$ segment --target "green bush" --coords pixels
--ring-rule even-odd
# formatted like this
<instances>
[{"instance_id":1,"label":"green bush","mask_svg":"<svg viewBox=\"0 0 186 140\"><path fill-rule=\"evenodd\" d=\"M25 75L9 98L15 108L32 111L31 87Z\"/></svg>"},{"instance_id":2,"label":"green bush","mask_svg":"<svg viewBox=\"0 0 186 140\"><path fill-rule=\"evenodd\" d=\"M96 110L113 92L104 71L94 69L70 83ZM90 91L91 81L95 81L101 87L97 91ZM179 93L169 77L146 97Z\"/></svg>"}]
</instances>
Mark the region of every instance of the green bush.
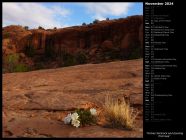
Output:
<instances>
[{"instance_id":1,"label":"green bush","mask_svg":"<svg viewBox=\"0 0 186 140\"><path fill-rule=\"evenodd\" d=\"M86 124L91 125L91 124L95 124L96 122L97 121L95 116L91 115L91 112L89 110L81 109L76 109L78 110L74 111L78 113L80 122L82 126Z\"/></svg>"},{"instance_id":2,"label":"green bush","mask_svg":"<svg viewBox=\"0 0 186 140\"><path fill-rule=\"evenodd\" d=\"M142 57L142 51L140 47L138 47L132 51L129 56L129 59L137 59Z\"/></svg>"},{"instance_id":3,"label":"green bush","mask_svg":"<svg viewBox=\"0 0 186 140\"><path fill-rule=\"evenodd\" d=\"M7 56L7 62L10 63L17 63L19 59L19 55L17 54L11 54Z\"/></svg>"},{"instance_id":4,"label":"green bush","mask_svg":"<svg viewBox=\"0 0 186 140\"><path fill-rule=\"evenodd\" d=\"M85 53L83 52L78 52L76 55L76 60L78 64L83 64L87 63L87 57Z\"/></svg>"},{"instance_id":5,"label":"green bush","mask_svg":"<svg viewBox=\"0 0 186 140\"><path fill-rule=\"evenodd\" d=\"M93 24L97 24L99 21L100 20L96 19L93 21Z\"/></svg>"},{"instance_id":6,"label":"green bush","mask_svg":"<svg viewBox=\"0 0 186 140\"><path fill-rule=\"evenodd\" d=\"M67 53L65 54L64 54L63 58L64 66L71 66L76 65L76 60L74 56L68 53Z\"/></svg>"},{"instance_id":7,"label":"green bush","mask_svg":"<svg viewBox=\"0 0 186 140\"><path fill-rule=\"evenodd\" d=\"M85 52L81 51L74 54L72 54L68 53L66 49L64 48L60 48L58 51L58 55L57 53L58 59L57 57L58 61L58 64L63 67L64 66L71 66L79 64L83 64L87 63L87 54L86 56Z\"/></svg>"},{"instance_id":8,"label":"green bush","mask_svg":"<svg viewBox=\"0 0 186 140\"><path fill-rule=\"evenodd\" d=\"M19 59L19 55L17 54L12 54L8 55L5 59L5 63L7 66L7 71L10 72L14 72L14 69L15 67L18 63Z\"/></svg>"},{"instance_id":9,"label":"green bush","mask_svg":"<svg viewBox=\"0 0 186 140\"><path fill-rule=\"evenodd\" d=\"M24 26L24 27L25 30L29 30L29 27L28 26Z\"/></svg>"},{"instance_id":10,"label":"green bush","mask_svg":"<svg viewBox=\"0 0 186 140\"><path fill-rule=\"evenodd\" d=\"M134 41L136 42L131 42L129 49L130 48L131 48L130 53L128 57L128 59L137 59L143 57L142 47L141 49L140 44L140 42L138 41Z\"/></svg>"},{"instance_id":11,"label":"green bush","mask_svg":"<svg viewBox=\"0 0 186 140\"><path fill-rule=\"evenodd\" d=\"M17 64L14 69L14 72L25 72L29 71L29 68L24 64Z\"/></svg>"},{"instance_id":12,"label":"green bush","mask_svg":"<svg viewBox=\"0 0 186 140\"><path fill-rule=\"evenodd\" d=\"M87 25L85 24L87 23L82 23L83 26Z\"/></svg>"},{"instance_id":13,"label":"green bush","mask_svg":"<svg viewBox=\"0 0 186 140\"><path fill-rule=\"evenodd\" d=\"M4 72L24 72L29 71L29 67L24 64L20 63L19 60L19 54L11 54L7 56L6 55L3 66L4 68Z\"/></svg>"},{"instance_id":14,"label":"green bush","mask_svg":"<svg viewBox=\"0 0 186 140\"><path fill-rule=\"evenodd\" d=\"M4 34L3 32L3 39L9 38L10 37L10 33L9 32L5 32Z\"/></svg>"},{"instance_id":15,"label":"green bush","mask_svg":"<svg viewBox=\"0 0 186 140\"><path fill-rule=\"evenodd\" d=\"M45 30L43 27L39 26L38 29Z\"/></svg>"}]
</instances>

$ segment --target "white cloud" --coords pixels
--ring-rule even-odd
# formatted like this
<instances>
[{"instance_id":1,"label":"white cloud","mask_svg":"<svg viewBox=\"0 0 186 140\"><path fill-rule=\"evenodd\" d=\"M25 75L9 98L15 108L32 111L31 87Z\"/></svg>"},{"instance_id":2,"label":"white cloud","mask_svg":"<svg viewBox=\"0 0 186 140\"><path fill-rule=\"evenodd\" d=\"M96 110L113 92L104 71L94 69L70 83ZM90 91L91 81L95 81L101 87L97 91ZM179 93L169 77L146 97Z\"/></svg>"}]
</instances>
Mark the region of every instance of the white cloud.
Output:
<instances>
[{"instance_id":1,"label":"white cloud","mask_svg":"<svg viewBox=\"0 0 186 140\"><path fill-rule=\"evenodd\" d=\"M89 13L93 15L92 19L93 18L96 18L100 20L104 19L108 16L116 16L127 15L129 9L132 5L132 3L126 3L128 2L122 3L115 2L111 3L89 3L83 4L87 9Z\"/></svg>"},{"instance_id":2,"label":"white cloud","mask_svg":"<svg viewBox=\"0 0 186 140\"><path fill-rule=\"evenodd\" d=\"M61 19L56 19L56 18L61 16L65 18L67 16L70 14L70 11L66 9L65 9L61 6L53 5L55 6L47 6L41 3L3 3L3 26L5 26L13 24L25 26L29 26L31 28L36 28L39 26L41 26L45 28L62 27L63 27L63 24Z\"/></svg>"}]
</instances>

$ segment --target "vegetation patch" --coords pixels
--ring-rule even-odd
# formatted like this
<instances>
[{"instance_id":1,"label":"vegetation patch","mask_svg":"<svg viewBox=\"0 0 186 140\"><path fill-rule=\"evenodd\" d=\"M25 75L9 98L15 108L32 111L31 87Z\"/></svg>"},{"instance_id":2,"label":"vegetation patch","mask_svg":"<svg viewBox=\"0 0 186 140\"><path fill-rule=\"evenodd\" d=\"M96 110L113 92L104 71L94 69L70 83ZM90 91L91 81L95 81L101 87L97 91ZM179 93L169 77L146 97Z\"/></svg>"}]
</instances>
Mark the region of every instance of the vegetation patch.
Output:
<instances>
[{"instance_id":1,"label":"vegetation patch","mask_svg":"<svg viewBox=\"0 0 186 140\"><path fill-rule=\"evenodd\" d=\"M19 58L20 58L19 54L9 54L8 56L4 57L3 64L4 62L3 67L4 65L3 72L25 72L30 70L28 66L24 64L19 62Z\"/></svg>"},{"instance_id":2,"label":"vegetation patch","mask_svg":"<svg viewBox=\"0 0 186 140\"><path fill-rule=\"evenodd\" d=\"M30 45L26 47L25 50L25 54L30 57L33 57L35 53L35 50L33 46Z\"/></svg>"},{"instance_id":3,"label":"vegetation patch","mask_svg":"<svg viewBox=\"0 0 186 140\"><path fill-rule=\"evenodd\" d=\"M74 54L68 53L65 49L61 49L58 54L58 57L59 65L63 67L76 65L80 64L84 64L87 63L87 54L86 56L85 52L81 51Z\"/></svg>"},{"instance_id":4,"label":"vegetation patch","mask_svg":"<svg viewBox=\"0 0 186 140\"><path fill-rule=\"evenodd\" d=\"M80 122L81 122L81 125L84 126L87 124L88 125L95 124L96 122L96 117L95 116L91 114L90 110L81 109L77 109L76 112L78 113Z\"/></svg>"},{"instance_id":5,"label":"vegetation patch","mask_svg":"<svg viewBox=\"0 0 186 140\"><path fill-rule=\"evenodd\" d=\"M63 65L66 66L72 66L76 64L76 62L75 58L72 54L68 53L64 53L63 58Z\"/></svg>"},{"instance_id":6,"label":"vegetation patch","mask_svg":"<svg viewBox=\"0 0 186 140\"><path fill-rule=\"evenodd\" d=\"M97 117L97 113L96 109L93 108L89 109L85 109L81 108L82 109L76 109L75 112L72 112L65 117L64 120L63 120L65 124L70 124L76 127L80 127L82 126L96 124L97 120L96 115Z\"/></svg>"},{"instance_id":7,"label":"vegetation patch","mask_svg":"<svg viewBox=\"0 0 186 140\"><path fill-rule=\"evenodd\" d=\"M78 52L75 56L76 62L79 64L83 64L87 63L87 55L83 52Z\"/></svg>"},{"instance_id":8,"label":"vegetation patch","mask_svg":"<svg viewBox=\"0 0 186 140\"><path fill-rule=\"evenodd\" d=\"M130 106L128 102L127 104L124 98L121 100L114 100L112 97L108 96L105 99L104 108L104 112L106 120L112 127L119 128L125 128L131 130L134 128L134 122L137 115Z\"/></svg>"},{"instance_id":9,"label":"vegetation patch","mask_svg":"<svg viewBox=\"0 0 186 140\"><path fill-rule=\"evenodd\" d=\"M130 55L129 53L128 59L137 59L143 57L143 52L141 47L140 46L140 42L138 41L134 41L136 42L131 42L130 47L128 48L132 48L130 50Z\"/></svg>"},{"instance_id":10,"label":"vegetation patch","mask_svg":"<svg viewBox=\"0 0 186 140\"><path fill-rule=\"evenodd\" d=\"M25 72L29 71L29 67L24 64L17 64L14 69L14 72Z\"/></svg>"}]
</instances>

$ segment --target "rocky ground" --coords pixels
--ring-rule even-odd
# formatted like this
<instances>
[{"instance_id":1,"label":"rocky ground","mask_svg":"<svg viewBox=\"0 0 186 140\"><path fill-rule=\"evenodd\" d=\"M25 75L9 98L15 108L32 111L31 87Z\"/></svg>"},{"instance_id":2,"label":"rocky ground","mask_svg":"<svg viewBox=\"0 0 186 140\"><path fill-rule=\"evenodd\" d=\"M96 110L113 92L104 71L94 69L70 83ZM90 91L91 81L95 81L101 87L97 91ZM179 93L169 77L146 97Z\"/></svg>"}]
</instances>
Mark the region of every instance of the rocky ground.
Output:
<instances>
[{"instance_id":1,"label":"rocky ground","mask_svg":"<svg viewBox=\"0 0 186 140\"><path fill-rule=\"evenodd\" d=\"M20 73L11 73L3 74L3 137L143 137L143 63L143 59L135 59L137 60L120 61L98 64L92 64L80 65L62 68L42 70ZM110 128L106 126L103 117L103 112L102 107L106 95L112 95L117 98L122 98L125 96L129 97L131 106L135 108L139 113L135 121L135 128L131 131L122 129ZM69 112L73 111L77 108L88 108L93 107L97 109L99 118L97 125L89 126L78 128L69 125L65 125L62 120Z\"/></svg>"}]
</instances>

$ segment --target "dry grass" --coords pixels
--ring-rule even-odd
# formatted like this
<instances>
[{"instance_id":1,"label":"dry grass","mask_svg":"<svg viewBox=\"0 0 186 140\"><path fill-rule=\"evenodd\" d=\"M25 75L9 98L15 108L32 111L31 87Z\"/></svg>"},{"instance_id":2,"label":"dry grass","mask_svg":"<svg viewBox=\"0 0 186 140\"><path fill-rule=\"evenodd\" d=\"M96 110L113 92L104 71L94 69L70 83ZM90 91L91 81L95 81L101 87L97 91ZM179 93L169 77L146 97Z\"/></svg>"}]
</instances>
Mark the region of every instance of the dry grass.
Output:
<instances>
[{"instance_id":1,"label":"dry grass","mask_svg":"<svg viewBox=\"0 0 186 140\"><path fill-rule=\"evenodd\" d=\"M137 112L133 112L135 111L131 108L129 103L126 103L125 99L124 98L121 100L115 100L110 96L106 96L105 101L104 107L103 105L106 121L108 121L108 123L112 125L112 127L120 128L133 129L134 127L134 122L137 115Z\"/></svg>"}]
</instances>

